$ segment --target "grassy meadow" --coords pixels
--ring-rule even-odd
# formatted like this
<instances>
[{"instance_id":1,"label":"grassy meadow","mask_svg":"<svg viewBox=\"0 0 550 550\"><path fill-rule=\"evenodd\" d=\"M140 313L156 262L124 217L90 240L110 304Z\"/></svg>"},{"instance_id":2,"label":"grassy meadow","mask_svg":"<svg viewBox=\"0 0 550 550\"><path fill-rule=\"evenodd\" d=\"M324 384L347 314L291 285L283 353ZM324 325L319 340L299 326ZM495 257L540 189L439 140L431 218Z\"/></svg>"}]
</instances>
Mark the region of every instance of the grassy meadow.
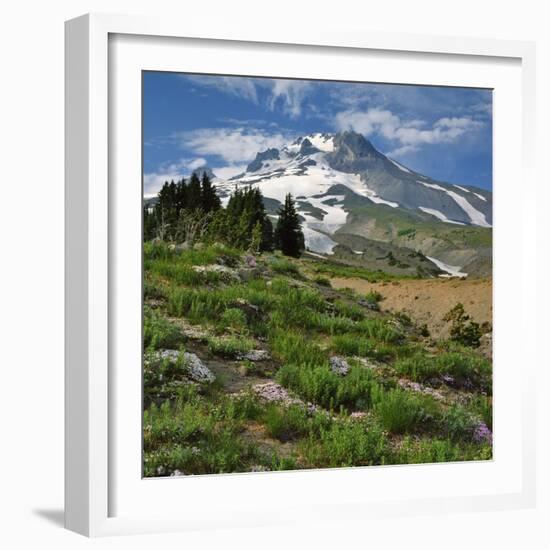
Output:
<instances>
[{"instance_id":1,"label":"grassy meadow","mask_svg":"<svg viewBox=\"0 0 550 550\"><path fill-rule=\"evenodd\" d=\"M309 258L294 259L271 253L252 256L220 244L180 250L165 243L144 243L144 419L143 426L144 472L145 477L478 460L492 459L492 364L476 347L477 328L459 310L449 313L452 339L434 340L425 326L417 326L406 314L385 312L383 291L362 295L348 289L332 289L330 277L345 276L399 283L394 277ZM197 359L207 374L195 368Z\"/></svg>"}]
</instances>

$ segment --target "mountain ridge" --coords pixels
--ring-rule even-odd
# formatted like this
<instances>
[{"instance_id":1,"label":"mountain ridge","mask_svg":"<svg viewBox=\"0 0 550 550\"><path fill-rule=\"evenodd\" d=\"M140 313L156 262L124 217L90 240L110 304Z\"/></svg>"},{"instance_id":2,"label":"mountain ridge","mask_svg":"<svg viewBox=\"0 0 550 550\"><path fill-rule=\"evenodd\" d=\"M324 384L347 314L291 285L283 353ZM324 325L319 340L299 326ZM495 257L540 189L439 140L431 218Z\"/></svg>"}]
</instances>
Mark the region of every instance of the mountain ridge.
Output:
<instances>
[{"instance_id":1,"label":"mountain ridge","mask_svg":"<svg viewBox=\"0 0 550 550\"><path fill-rule=\"evenodd\" d=\"M349 130L334 134L314 133L301 136L281 148L270 148L258 152L245 171L225 181L216 180L215 185L220 195L226 200L237 186L258 186L269 204L268 210L276 217L277 205L283 202L286 194L291 193L295 199L302 222L307 248L313 252L331 255L346 235L357 235L368 239L390 243L399 247L406 246L418 252L432 256L438 253L437 260L454 267L470 264L486 266L490 250L486 247L468 247L466 241L472 241L471 235L492 229L492 193L474 186L452 184L431 178L409 168L381 152L361 134ZM413 225L416 238L405 240L400 232L413 235ZM455 229L461 228L466 236L457 239ZM389 224L380 221L391 217L395 220ZM430 232L441 237L430 240ZM489 274L485 266L479 273Z\"/></svg>"}]
</instances>

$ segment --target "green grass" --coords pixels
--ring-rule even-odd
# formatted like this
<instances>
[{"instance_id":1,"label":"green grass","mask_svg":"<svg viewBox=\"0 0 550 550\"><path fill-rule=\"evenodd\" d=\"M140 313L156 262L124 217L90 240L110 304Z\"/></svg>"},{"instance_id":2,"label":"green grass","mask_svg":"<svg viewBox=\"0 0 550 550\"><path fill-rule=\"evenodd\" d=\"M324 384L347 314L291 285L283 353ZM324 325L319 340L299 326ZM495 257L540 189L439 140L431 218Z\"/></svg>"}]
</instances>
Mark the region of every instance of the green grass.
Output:
<instances>
[{"instance_id":1,"label":"green grass","mask_svg":"<svg viewBox=\"0 0 550 550\"><path fill-rule=\"evenodd\" d=\"M331 284L330 279L327 278L320 275L317 275L312 279L314 283L324 287L331 288Z\"/></svg>"},{"instance_id":2,"label":"green grass","mask_svg":"<svg viewBox=\"0 0 550 550\"><path fill-rule=\"evenodd\" d=\"M220 327L227 329L233 329L238 331L242 331L246 329L247 325L247 317L245 313L240 309L236 308L228 308L221 314L220 321Z\"/></svg>"},{"instance_id":3,"label":"green grass","mask_svg":"<svg viewBox=\"0 0 550 550\"><path fill-rule=\"evenodd\" d=\"M366 465L383 464L388 453L388 440L382 429L375 423L360 422L348 420L340 422L333 422L328 429L321 430L319 434L310 436L300 448L310 467L322 468L333 467L345 467Z\"/></svg>"},{"instance_id":4,"label":"green grass","mask_svg":"<svg viewBox=\"0 0 550 550\"><path fill-rule=\"evenodd\" d=\"M431 438L426 437L420 438L414 438L407 435L401 443L398 449L393 452L391 459L393 464L407 464L436 463L460 461L473 460L487 460L492 458L492 448L488 445L480 445L457 444L447 439Z\"/></svg>"},{"instance_id":5,"label":"green grass","mask_svg":"<svg viewBox=\"0 0 550 550\"><path fill-rule=\"evenodd\" d=\"M374 402L374 411L380 419L384 428L393 433L397 434L426 431L430 428L434 420L434 416L437 412L437 406L429 396L423 396L397 388L388 390L388 391L381 389L373 396Z\"/></svg>"},{"instance_id":6,"label":"green grass","mask_svg":"<svg viewBox=\"0 0 550 550\"><path fill-rule=\"evenodd\" d=\"M357 321L364 319L366 314L364 308L355 303L342 300L335 300L333 303L334 308L338 315L347 317L352 320Z\"/></svg>"},{"instance_id":7,"label":"green grass","mask_svg":"<svg viewBox=\"0 0 550 550\"><path fill-rule=\"evenodd\" d=\"M432 344L418 338L419 330L407 316L383 314L359 303L378 304L383 297L374 291L364 295L330 289L330 276L358 276L390 281L398 278L326 261L292 260L273 255L256 258L264 277L229 284L214 271L196 271L192 266L220 264L238 267L242 253L217 245L197 250L179 252L163 244L146 243L144 250L145 272L144 296L153 306L144 308L144 344L147 352L144 373L144 447L146 476L168 475L176 469L188 474L240 472L261 468L276 470L304 468L485 459L491 457L491 447L474 436L481 420L492 430L491 363L470 348L449 341ZM236 365L245 382L255 383L253 377L273 377L294 395L320 408L313 411L301 405L266 404L247 392L237 397L224 394L224 374L219 372L214 384L190 386L183 361L160 360L153 353L162 348L183 350L184 336L165 316L181 317L201 326L210 334L206 340L209 352L219 359L233 361L252 349L267 348L272 356L268 373L260 366L244 361ZM466 398L462 403L436 401L432 396L400 387L397 381L402 377L428 385L446 383L445 394L460 391ZM333 373L328 362L331 354L347 357L352 369L344 376ZM371 370L352 357L367 357L377 360L377 367ZM260 424L267 440L258 441L254 435ZM359 420L348 416L354 410L368 413ZM300 271L316 273L311 279L304 278Z\"/></svg>"},{"instance_id":8,"label":"green grass","mask_svg":"<svg viewBox=\"0 0 550 550\"><path fill-rule=\"evenodd\" d=\"M368 408L371 404L373 388L377 383L372 373L368 370L358 366L353 366L345 377L333 373L328 365L312 366L300 364L286 364L277 371L276 377L279 383L293 391L306 401L312 402L331 410L338 410L342 407L351 410Z\"/></svg>"},{"instance_id":9,"label":"green grass","mask_svg":"<svg viewBox=\"0 0 550 550\"><path fill-rule=\"evenodd\" d=\"M378 282L417 278L416 277L403 275L394 275L380 271L374 271L359 267L345 265L329 261L320 262L309 260L303 260L305 264L311 262L310 268L314 273L332 278L336 277L351 278L359 278L373 283Z\"/></svg>"},{"instance_id":10,"label":"green grass","mask_svg":"<svg viewBox=\"0 0 550 550\"><path fill-rule=\"evenodd\" d=\"M332 348L335 353L342 355L350 356L373 357L377 355L375 350L376 348L376 343L365 338L359 338L354 334L343 334L332 337Z\"/></svg>"},{"instance_id":11,"label":"green grass","mask_svg":"<svg viewBox=\"0 0 550 550\"><path fill-rule=\"evenodd\" d=\"M310 435L318 434L322 429L330 425L331 421L327 415L320 413L309 414L304 407L296 405L292 405L288 407L284 407L274 404L269 404L262 415L262 419L266 426L268 433L273 437L283 442L294 440Z\"/></svg>"},{"instance_id":12,"label":"green grass","mask_svg":"<svg viewBox=\"0 0 550 550\"><path fill-rule=\"evenodd\" d=\"M254 349L255 345L254 341L248 338L232 336L230 337L208 337L208 349L213 354L228 358L236 358L244 354L253 349Z\"/></svg>"},{"instance_id":13,"label":"green grass","mask_svg":"<svg viewBox=\"0 0 550 550\"><path fill-rule=\"evenodd\" d=\"M388 319L372 318L374 319L365 319L357 323L357 331L369 338L388 344L397 344L403 341L404 335L396 326L392 326Z\"/></svg>"},{"instance_id":14,"label":"green grass","mask_svg":"<svg viewBox=\"0 0 550 550\"><path fill-rule=\"evenodd\" d=\"M247 471L251 465L258 463L271 463L271 458L262 455L256 446L241 436L243 420L257 416L258 411L246 397L239 401L224 399L213 403L200 396L194 388L190 387L181 390L177 399L172 403L166 401L159 407L153 404L144 413L143 423L144 427L144 473L146 477L164 475L176 470L189 474L223 473L241 471Z\"/></svg>"},{"instance_id":15,"label":"green grass","mask_svg":"<svg viewBox=\"0 0 550 550\"><path fill-rule=\"evenodd\" d=\"M183 343L183 336L175 326L154 310L148 307L144 307L143 326L143 344L145 349L150 348L158 349L163 348L176 348Z\"/></svg>"},{"instance_id":16,"label":"green grass","mask_svg":"<svg viewBox=\"0 0 550 550\"><path fill-rule=\"evenodd\" d=\"M300 333L281 330L275 330L270 336L269 343L273 356L283 364L287 363L304 365L309 366L317 366L328 365L328 354L304 335Z\"/></svg>"},{"instance_id":17,"label":"green grass","mask_svg":"<svg viewBox=\"0 0 550 550\"><path fill-rule=\"evenodd\" d=\"M270 264L271 269L276 273L281 274L293 276L300 279L303 279L298 267L295 263L288 259L284 258L273 258Z\"/></svg>"},{"instance_id":18,"label":"green grass","mask_svg":"<svg viewBox=\"0 0 550 550\"><path fill-rule=\"evenodd\" d=\"M398 374L419 382L426 382L444 375L450 375L457 386L473 387L485 392L491 392L491 385L492 369L489 361L468 351L448 351L436 356L429 356L424 353L417 353L410 357L399 360L393 365L395 370Z\"/></svg>"},{"instance_id":19,"label":"green grass","mask_svg":"<svg viewBox=\"0 0 550 550\"><path fill-rule=\"evenodd\" d=\"M192 266L214 264L221 260L227 264L235 264L239 259L242 253L235 249L221 245L214 245L199 249L180 251L174 250L169 244L165 243L145 242L143 246L143 256L145 265L151 265L146 262L154 260L170 260L172 264Z\"/></svg>"},{"instance_id":20,"label":"green grass","mask_svg":"<svg viewBox=\"0 0 550 550\"><path fill-rule=\"evenodd\" d=\"M442 374L441 365L434 357L427 356L425 353L417 353L410 357L401 359L395 362L393 366L398 375L404 376L418 382L425 382L438 377Z\"/></svg>"}]
</instances>

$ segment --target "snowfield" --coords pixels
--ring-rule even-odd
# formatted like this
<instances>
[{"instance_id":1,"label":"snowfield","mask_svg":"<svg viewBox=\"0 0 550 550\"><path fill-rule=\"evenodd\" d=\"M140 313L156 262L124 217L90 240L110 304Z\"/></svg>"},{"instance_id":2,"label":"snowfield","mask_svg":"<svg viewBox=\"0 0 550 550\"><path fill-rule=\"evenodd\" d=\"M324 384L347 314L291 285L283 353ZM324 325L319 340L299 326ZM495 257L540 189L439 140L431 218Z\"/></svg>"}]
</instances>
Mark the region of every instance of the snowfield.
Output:
<instances>
[{"instance_id":1,"label":"snowfield","mask_svg":"<svg viewBox=\"0 0 550 550\"><path fill-rule=\"evenodd\" d=\"M467 193L471 193L469 192L471 191L465 188L455 184L454 186L459 189Z\"/></svg>"},{"instance_id":2,"label":"snowfield","mask_svg":"<svg viewBox=\"0 0 550 550\"><path fill-rule=\"evenodd\" d=\"M467 199L455 192L440 186L436 184L432 184L416 180L417 182L429 188L432 188L447 193L465 212L469 217L472 224L484 227L491 227L491 224L488 223L483 213L474 208L468 201Z\"/></svg>"},{"instance_id":3,"label":"snowfield","mask_svg":"<svg viewBox=\"0 0 550 550\"><path fill-rule=\"evenodd\" d=\"M479 194L474 192L473 194L477 197L485 202L487 202L487 199L483 196Z\"/></svg>"},{"instance_id":4,"label":"snowfield","mask_svg":"<svg viewBox=\"0 0 550 550\"><path fill-rule=\"evenodd\" d=\"M333 254L333 248L338 244L328 236L312 229L306 225L302 227L304 235L306 249L323 254Z\"/></svg>"},{"instance_id":5,"label":"snowfield","mask_svg":"<svg viewBox=\"0 0 550 550\"><path fill-rule=\"evenodd\" d=\"M461 267L459 266L453 266L445 263L437 259L432 257L426 256L429 260L433 262L438 268L447 273L447 275L440 275L443 277L465 277L469 274L460 271Z\"/></svg>"},{"instance_id":6,"label":"snowfield","mask_svg":"<svg viewBox=\"0 0 550 550\"><path fill-rule=\"evenodd\" d=\"M396 161L388 157L387 157L389 161L402 171L408 173L412 173L410 170L400 164Z\"/></svg>"},{"instance_id":7,"label":"snowfield","mask_svg":"<svg viewBox=\"0 0 550 550\"><path fill-rule=\"evenodd\" d=\"M465 225L464 223L452 220L448 218L441 212L435 209L420 206L419 209L426 213L430 214L434 216L444 222L454 224L461 225Z\"/></svg>"},{"instance_id":8,"label":"snowfield","mask_svg":"<svg viewBox=\"0 0 550 550\"><path fill-rule=\"evenodd\" d=\"M264 197L283 203L287 194L291 193L298 205L298 211L304 220L303 227L307 246L310 250L330 255L336 243L329 237L347 223L348 213L344 208L345 195L328 194L332 186L342 186L373 203L399 209L400 204L394 200L388 200L369 187L370 174L366 169L358 173L352 173L353 165L349 165L349 172L332 169L326 154L335 152L338 142L334 135L323 133L313 133L297 139L279 149L270 149L259 153L244 173L224 181L215 179L214 183L222 196L222 202L225 207L235 186L251 186L259 188ZM473 206L464 195L469 193L488 203L485 197L458 185L438 184L432 183L428 177L414 172L392 159L378 153L384 161L381 165L388 171L387 160L406 175L396 174L396 170L391 170L391 177L417 183L438 193L444 193L456 203L466 215L469 221L461 222L448 218L455 209L448 201L434 200L430 197L426 197L425 205L415 207L445 223L460 225L474 224L483 227L491 227L484 214ZM311 143L312 147L304 145L305 139ZM452 190L454 186L461 194Z\"/></svg>"}]
</instances>

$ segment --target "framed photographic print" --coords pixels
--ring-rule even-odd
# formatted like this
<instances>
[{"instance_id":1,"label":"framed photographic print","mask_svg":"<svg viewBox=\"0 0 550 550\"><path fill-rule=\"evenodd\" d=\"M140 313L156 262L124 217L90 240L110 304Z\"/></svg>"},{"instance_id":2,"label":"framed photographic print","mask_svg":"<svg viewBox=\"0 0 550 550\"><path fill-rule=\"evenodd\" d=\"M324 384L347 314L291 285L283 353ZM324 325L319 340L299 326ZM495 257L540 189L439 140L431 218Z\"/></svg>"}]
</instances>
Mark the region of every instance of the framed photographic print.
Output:
<instances>
[{"instance_id":1,"label":"framed photographic print","mask_svg":"<svg viewBox=\"0 0 550 550\"><path fill-rule=\"evenodd\" d=\"M530 161L533 121L533 46L528 43L306 30L298 37L287 31L232 34L214 29L199 37L186 34L176 22L129 17L88 15L66 23L67 346L66 351L66 527L87 535L194 529L430 512L507 508L531 505L534 499L533 350L529 345L530 285L522 266L535 261L536 253L526 236L535 223L522 208L535 193Z\"/></svg>"}]
</instances>

